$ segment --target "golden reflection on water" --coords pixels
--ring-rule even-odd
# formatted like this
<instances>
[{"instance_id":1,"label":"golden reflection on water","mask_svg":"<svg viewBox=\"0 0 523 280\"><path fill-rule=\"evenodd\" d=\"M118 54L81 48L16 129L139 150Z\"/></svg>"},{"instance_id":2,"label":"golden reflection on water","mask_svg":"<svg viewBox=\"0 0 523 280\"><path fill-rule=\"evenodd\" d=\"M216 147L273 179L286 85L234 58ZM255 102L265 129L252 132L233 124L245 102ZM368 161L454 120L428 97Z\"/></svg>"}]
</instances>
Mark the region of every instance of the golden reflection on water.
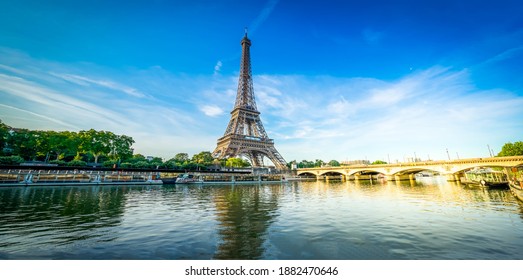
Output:
<instances>
[{"instance_id":1,"label":"golden reflection on water","mask_svg":"<svg viewBox=\"0 0 523 280\"><path fill-rule=\"evenodd\" d=\"M443 202L447 201L457 203L485 202L494 201L512 202L516 199L506 190L488 189L477 187L468 187L458 182L447 182L444 178L436 177L426 178L422 178L417 180L397 181L376 180L348 181L342 182L338 181L324 182L326 181L301 182L302 193L306 193L327 194L340 191L358 196L382 196L392 198L407 197L411 196L423 200L438 201Z\"/></svg>"},{"instance_id":2,"label":"golden reflection on water","mask_svg":"<svg viewBox=\"0 0 523 280\"><path fill-rule=\"evenodd\" d=\"M446 206L469 207L476 205L483 207L490 204L514 203L514 198L507 190L489 190L478 188L472 189L455 182L448 182L443 178L434 177L408 181L332 181L328 182L322 181L295 182L281 185L243 186L237 186L221 188L220 193L215 196L214 200L221 239L214 257L218 259L258 259L264 257L267 238L268 233L272 225L281 213L281 207L297 210L301 207L305 209L317 208L316 213L321 213L321 207L332 207L336 203L344 204L345 209L350 209L350 203L363 199L367 202L379 204L384 200L402 204L398 201L410 201L417 205L430 204L420 211L445 211L431 208L433 204L441 204L442 210Z\"/></svg>"}]
</instances>

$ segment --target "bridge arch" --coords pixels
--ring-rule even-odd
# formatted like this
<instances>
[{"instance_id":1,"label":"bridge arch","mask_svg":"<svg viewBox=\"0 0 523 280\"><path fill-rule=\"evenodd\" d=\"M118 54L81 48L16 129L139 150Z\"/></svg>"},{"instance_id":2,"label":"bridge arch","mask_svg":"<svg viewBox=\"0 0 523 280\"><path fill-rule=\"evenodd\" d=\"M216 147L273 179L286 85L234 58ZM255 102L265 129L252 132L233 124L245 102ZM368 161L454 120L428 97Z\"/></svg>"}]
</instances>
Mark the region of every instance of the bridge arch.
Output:
<instances>
[{"instance_id":1,"label":"bridge arch","mask_svg":"<svg viewBox=\"0 0 523 280\"><path fill-rule=\"evenodd\" d=\"M422 167L419 167L415 168L409 168L400 170L395 172L389 175L401 175L412 174L416 174L424 171L428 171L437 173L441 173L441 170L439 170L435 168Z\"/></svg>"},{"instance_id":2,"label":"bridge arch","mask_svg":"<svg viewBox=\"0 0 523 280\"><path fill-rule=\"evenodd\" d=\"M318 175L313 172L307 171L303 172L297 172L297 176L301 177L305 177L305 178L309 177L313 177L316 178L317 176Z\"/></svg>"},{"instance_id":3,"label":"bridge arch","mask_svg":"<svg viewBox=\"0 0 523 280\"><path fill-rule=\"evenodd\" d=\"M344 175L345 177L346 173L346 172L339 170L326 170L322 172L319 172L318 175L321 176L329 175L333 176L338 175Z\"/></svg>"},{"instance_id":4,"label":"bridge arch","mask_svg":"<svg viewBox=\"0 0 523 280\"><path fill-rule=\"evenodd\" d=\"M379 174L388 175L382 170L369 168L367 169L355 170L351 170L348 174L349 176L358 175L356 174L368 173Z\"/></svg>"}]
</instances>

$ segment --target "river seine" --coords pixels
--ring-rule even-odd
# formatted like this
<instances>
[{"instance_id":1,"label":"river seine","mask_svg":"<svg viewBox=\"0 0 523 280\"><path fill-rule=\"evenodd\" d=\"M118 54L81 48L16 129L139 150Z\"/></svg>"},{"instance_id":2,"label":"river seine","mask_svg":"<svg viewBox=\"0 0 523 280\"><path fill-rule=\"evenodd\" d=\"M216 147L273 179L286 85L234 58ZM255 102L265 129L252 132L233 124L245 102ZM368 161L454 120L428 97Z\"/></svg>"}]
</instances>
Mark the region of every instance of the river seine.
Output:
<instances>
[{"instance_id":1,"label":"river seine","mask_svg":"<svg viewBox=\"0 0 523 280\"><path fill-rule=\"evenodd\" d=\"M65 186L0 188L0 259L192 259L336 259L340 260L411 259L523 259L523 204L515 199L508 190L489 190L469 188L434 177L403 182L326 182L320 181L254 185L214 185L194 186L184 185L142 186Z\"/></svg>"}]
</instances>

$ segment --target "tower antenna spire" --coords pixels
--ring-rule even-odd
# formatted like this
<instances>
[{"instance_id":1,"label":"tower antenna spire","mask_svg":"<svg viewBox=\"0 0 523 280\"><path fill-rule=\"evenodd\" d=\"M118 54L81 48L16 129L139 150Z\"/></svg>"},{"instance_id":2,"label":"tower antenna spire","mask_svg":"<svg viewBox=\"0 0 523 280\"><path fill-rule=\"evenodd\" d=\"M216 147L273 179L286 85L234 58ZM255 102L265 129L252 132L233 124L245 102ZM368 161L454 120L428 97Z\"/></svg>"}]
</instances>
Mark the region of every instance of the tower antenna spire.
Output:
<instances>
[{"instance_id":1,"label":"tower antenna spire","mask_svg":"<svg viewBox=\"0 0 523 280\"><path fill-rule=\"evenodd\" d=\"M245 37L247 37L248 32L248 28L246 26L244 29L245 33Z\"/></svg>"}]
</instances>

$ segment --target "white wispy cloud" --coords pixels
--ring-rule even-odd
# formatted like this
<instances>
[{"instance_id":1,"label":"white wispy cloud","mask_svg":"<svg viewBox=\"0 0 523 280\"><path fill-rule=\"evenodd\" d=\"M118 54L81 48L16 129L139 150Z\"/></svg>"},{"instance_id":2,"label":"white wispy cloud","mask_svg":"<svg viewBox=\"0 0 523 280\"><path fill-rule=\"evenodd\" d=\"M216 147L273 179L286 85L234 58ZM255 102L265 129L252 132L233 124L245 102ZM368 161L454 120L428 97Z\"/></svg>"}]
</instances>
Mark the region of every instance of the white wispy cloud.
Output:
<instances>
[{"instance_id":1,"label":"white wispy cloud","mask_svg":"<svg viewBox=\"0 0 523 280\"><path fill-rule=\"evenodd\" d=\"M124 85L108 80L97 80L95 79L72 74L65 74L55 73L51 72L50 74L65 80L82 86L95 85L107 88L113 90L120 91L130 96L141 98L147 97L147 95L134 88Z\"/></svg>"},{"instance_id":2,"label":"white wispy cloud","mask_svg":"<svg viewBox=\"0 0 523 280\"><path fill-rule=\"evenodd\" d=\"M257 30L260 25L268 18L279 1L280 0L269 0L258 15L250 25L249 28L249 32L253 33Z\"/></svg>"},{"instance_id":3,"label":"white wispy cloud","mask_svg":"<svg viewBox=\"0 0 523 280\"><path fill-rule=\"evenodd\" d=\"M509 59L515 56L523 54L523 45L520 45L520 46L508 49L488 59L481 64L486 64L498 62L503 61L507 59Z\"/></svg>"},{"instance_id":4,"label":"white wispy cloud","mask_svg":"<svg viewBox=\"0 0 523 280\"><path fill-rule=\"evenodd\" d=\"M76 123L82 122L88 120L93 123L103 123L112 127L120 126L125 123L125 116L117 113L109 109L54 90L33 81L29 81L22 78L0 74L0 90L4 95L3 105L9 106L9 103L18 104L26 108L20 108L20 106L12 106L26 111L30 111L37 115L45 116L53 119L57 122L61 121L69 124L70 127L80 127Z\"/></svg>"},{"instance_id":5,"label":"white wispy cloud","mask_svg":"<svg viewBox=\"0 0 523 280\"><path fill-rule=\"evenodd\" d=\"M220 73L221 69L223 65L222 61L218 60L215 66L214 67L214 73L215 75L219 73Z\"/></svg>"},{"instance_id":6,"label":"white wispy cloud","mask_svg":"<svg viewBox=\"0 0 523 280\"><path fill-rule=\"evenodd\" d=\"M200 109L205 115L213 117L223 114L223 110L220 107L212 105L205 105L200 108Z\"/></svg>"},{"instance_id":7,"label":"white wispy cloud","mask_svg":"<svg viewBox=\"0 0 523 280\"><path fill-rule=\"evenodd\" d=\"M355 109L353 104L347 101L344 96L340 96L339 100L333 102L328 105L327 110L331 112L335 115L339 116L343 118L347 118L349 114L353 114Z\"/></svg>"},{"instance_id":8,"label":"white wispy cloud","mask_svg":"<svg viewBox=\"0 0 523 280\"><path fill-rule=\"evenodd\" d=\"M79 128L74 126L70 124L49 116L42 115L31 111L22 109L7 105L1 104L0 103L0 107L2 107L2 111L6 112L10 110L16 112L12 114L15 115L19 115L18 112L23 113L19 116L28 116L30 117L22 120L20 121L25 122L31 122L36 123L44 121L47 122L51 122L57 124L59 128L63 128L66 127L70 128L74 130L80 130Z\"/></svg>"}]
</instances>

